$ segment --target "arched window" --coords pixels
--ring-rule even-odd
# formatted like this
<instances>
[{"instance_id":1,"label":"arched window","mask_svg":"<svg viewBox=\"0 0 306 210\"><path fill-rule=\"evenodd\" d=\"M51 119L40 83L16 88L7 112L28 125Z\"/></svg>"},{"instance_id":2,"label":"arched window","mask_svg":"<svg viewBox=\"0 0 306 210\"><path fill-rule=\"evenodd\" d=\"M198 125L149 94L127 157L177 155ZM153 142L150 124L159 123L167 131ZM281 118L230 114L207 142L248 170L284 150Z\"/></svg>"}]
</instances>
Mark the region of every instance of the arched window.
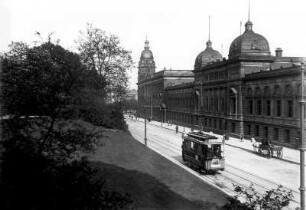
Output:
<instances>
[{"instance_id":1,"label":"arched window","mask_svg":"<svg viewBox=\"0 0 306 210\"><path fill-rule=\"evenodd\" d=\"M271 93L270 88L269 86L265 86L264 91L264 109L265 115L270 116L271 114L271 99L270 101Z\"/></svg>"},{"instance_id":2,"label":"arched window","mask_svg":"<svg viewBox=\"0 0 306 210\"><path fill-rule=\"evenodd\" d=\"M238 94L236 93L238 93L236 89L232 87L231 89L230 87L230 114L237 114L237 100Z\"/></svg>"},{"instance_id":3,"label":"arched window","mask_svg":"<svg viewBox=\"0 0 306 210\"><path fill-rule=\"evenodd\" d=\"M292 118L294 114L293 111L294 113L294 106L293 108L294 99L293 97L294 95L292 86L289 84L287 84L285 88L286 106L286 117Z\"/></svg>"},{"instance_id":4,"label":"arched window","mask_svg":"<svg viewBox=\"0 0 306 210\"><path fill-rule=\"evenodd\" d=\"M274 88L273 94L274 100L275 114L274 112L275 116L280 117L282 116L282 108L281 93L281 89L279 85L276 85Z\"/></svg>"},{"instance_id":5,"label":"arched window","mask_svg":"<svg viewBox=\"0 0 306 210\"><path fill-rule=\"evenodd\" d=\"M273 97L280 97L281 95L281 90L279 85L276 85L274 88Z\"/></svg>"},{"instance_id":6,"label":"arched window","mask_svg":"<svg viewBox=\"0 0 306 210\"><path fill-rule=\"evenodd\" d=\"M247 90L246 96L249 97L253 97L253 91L251 87L250 86Z\"/></svg>"},{"instance_id":7,"label":"arched window","mask_svg":"<svg viewBox=\"0 0 306 210\"><path fill-rule=\"evenodd\" d=\"M247 109L246 107L247 113L252 115L253 113L253 91L251 87L249 87L246 92L247 104Z\"/></svg>"},{"instance_id":8,"label":"arched window","mask_svg":"<svg viewBox=\"0 0 306 210\"><path fill-rule=\"evenodd\" d=\"M271 95L270 87L269 86L265 86L264 91L264 97L265 97L269 98Z\"/></svg>"},{"instance_id":9,"label":"arched window","mask_svg":"<svg viewBox=\"0 0 306 210\"><path fill-rule=\"evenodd\" d=\"M262 113L262 98L261 100L262 95L261 90L258 86L255 90L255 94L256 106L256 113L257 115L261 115Z\"/></svg>"}]
</instances>

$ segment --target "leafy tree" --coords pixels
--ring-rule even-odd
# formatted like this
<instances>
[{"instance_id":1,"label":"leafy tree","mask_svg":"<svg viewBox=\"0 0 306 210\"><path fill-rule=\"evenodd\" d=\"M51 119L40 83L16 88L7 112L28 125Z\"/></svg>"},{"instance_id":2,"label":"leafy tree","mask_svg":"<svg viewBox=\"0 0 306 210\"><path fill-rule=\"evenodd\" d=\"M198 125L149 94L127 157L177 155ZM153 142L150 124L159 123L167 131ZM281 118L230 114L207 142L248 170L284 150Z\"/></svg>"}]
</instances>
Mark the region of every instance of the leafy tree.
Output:
<instances>
[{"instance_id":1,"label":"leafy tree","mask_svg":"<svg viewBox=\"0 0 306 210\"><path fill-rule=\"evenodd\" d=\"M86 31L81 31L80 36L76 42L83 62L88 69L97 71L101 75L105 78L107 83L106 90L108 97L109 101L120 101L126 92L127 85L128 79L127 71L132 67L133 63L131 53L120 46L120 42L118 37L111 34L109 35L104 31L98 28L93 27L92 24L88 24Z\"/></svg>"},{"instance_id":2,"label":"leafy tree","mask_svg":"<svg viewBox=\"0 0 306 210\"><path fill-rule=\"evenodd\" d=\"M138 106L138 103L136 99L132 98L133 99L127 99L123 101L123 106L124 110L137 110Z\"/></svg>"},{"instance_id":3,"label":"leafy tree","mask_svg":"<svg viewBox=\"0 0 306 210\"><path fill-rule=\"evenodd\" d=\"M10 51L6 54L3 64L3 92L0 99L4 101L5 114L12 115L9 119L0 121L4 132L1 137L4 148L1 167L0 194L1 209L108 209L109 205L115 209L132 207L130 196L112 192L103 192L104 180L97 176L97 169L91 166L85 155L94 151L96 145L100 142L101 130L97 129L90 124L79 120L69 120L75 116L67 113L78 106L78 110L88 110L86 106L90 102L99 100L103 101L105 82L104 78L94 70L89 70L81 63L78 55L66 50L59 45L51 43L50 39L38 46L30 47L24 43L12 43ZM83 115L77 114L75 118Z\"/></svg>"},{"instance_id":4,"label":"leafy tree","mask_svg":"<svg viewBox=\"0 0 306 210\"><path fill-rule=\"evenodd\" d=\"M222 207L223 210L258 210L256 209L265 210L280 210L284 207L288 206L290 203L290 201L293 197L292 191L284 190L281 184L276 189L272 189L265 192L265 194L261 195L256 192L252 184L247 188L242 187L234 184L235 189L234 190L237 194L233 198L229 198L229 203ZM242 202L238 199L241 198L245 200L245 202Z\"/></svg>"},{"instance_id":5,"label":"leafy tree","mask_svg":"<svg viewBox=\"0 0 306 210\"><path fill-rule=\"evenodd\" d=\"M70 52L57 45L47 42L42 45L30 48L25 43L11 43L10 50L6 55L3 64L3 90L4 106L6 114L21 115L46 115L55 118L64 106L71 101L74 92L79 90L83 85L81 77L85 70L77 54Z\"/></svg>"}]
</instances>

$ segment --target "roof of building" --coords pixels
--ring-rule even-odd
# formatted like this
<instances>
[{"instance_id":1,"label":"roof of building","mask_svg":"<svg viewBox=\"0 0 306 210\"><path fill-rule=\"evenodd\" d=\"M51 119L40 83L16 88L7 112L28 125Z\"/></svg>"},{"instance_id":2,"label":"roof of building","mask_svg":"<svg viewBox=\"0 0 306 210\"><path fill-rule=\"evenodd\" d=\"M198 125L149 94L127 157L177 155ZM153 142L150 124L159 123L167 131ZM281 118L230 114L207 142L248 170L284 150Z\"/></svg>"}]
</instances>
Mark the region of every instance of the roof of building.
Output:
<instances>
[{"instance_id":1,"label":"roof of building","mask_svg":"<svg viewBox=\"0 0 306 210\"><path fill-rule=\"evenodd\" d=\"M201 68L209 63L216 61L222 60L222 56L218 51L213 49L212 47L212 43L209 39L206 44L206 49L200 53L197 57L195 61L195 64L194 69L196 70L200 70Z\"/></svg>"},{"instance_id":2,"label":"roof of building","mask_svg":"<svg viewBox=\"0 0 306 210\"><path fill-rule=\"evenodd\" d=\"M153 54L151 50L150 51L149 42L148 40L145 41L145 45L144 49L141 54L141 59L153 59Z\"/></svg>"},{"instance_id":3,"label":"roof of building","mask_svg":"<svg viewBox=\"0 0 306 210\"><path fill-rule=\"evenodd\" d=\"M270 50L269 48L269 44L266 38L263 36L254 32L252 28L253 27L253 23L251 21L247 21L245 25L245 32L241 35L239 36L231 43L229 53L229 59L230 59L242 56L271 56Z\"/></svg>"}]
</instances>

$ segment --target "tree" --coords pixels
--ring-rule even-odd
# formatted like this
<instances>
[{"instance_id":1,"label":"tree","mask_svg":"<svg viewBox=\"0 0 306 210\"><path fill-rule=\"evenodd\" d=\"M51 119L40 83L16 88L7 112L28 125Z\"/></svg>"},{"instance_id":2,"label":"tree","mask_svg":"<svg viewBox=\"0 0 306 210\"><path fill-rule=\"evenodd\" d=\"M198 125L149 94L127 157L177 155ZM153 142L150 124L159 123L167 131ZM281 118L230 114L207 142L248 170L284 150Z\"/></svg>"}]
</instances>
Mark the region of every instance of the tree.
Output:
<instances>
[{"instance_id":1,"label":"tree","mask_svg":"<svg viewBox=\"0 0 306 210\"><path fill-rule=\"evenodd\" d=\"M63 107L71 101L74 93L84 86L84 82L81 80L85 70L77 54L70 52L61 47L50 42L46 42L39 46L29 48L27 44L21 43L11 43L10 50L5 56L3 64L3 92L4 106L6 114L17 115L45 115L55 119Z\"/></svg>"},{"instance_id":2,"label":"tree","mask_svg":"<svg viewBox=\"0 0 306 210\"><path fill-rule=\"evenodd\" d=\"M104 31L98 28L93 27L92 24L87 24L87 28L85 32L83 31L80 32L80 36L76 42L79 51L83 62L88 69L97 71L101 75L105 78L107 83L106 87L106 91L108 95L108 99L111 101L120 101L126 92L127 85L128 79L127 71L132 68L133 63L131 53L120 46L120 41L118 37L112 34L109 35Z\"/></svg>"},{"instance_id":3,"label":"tree","mask_svg":"<svg viewBox=\"0 0 306 210\"><path fill-rule=\"evenodd\" d=\"M138 101L136 99L132 98L130 99L125 99L122 104L123 104L123 107L125 111L131 110L132 111L136 111L138 107Z\"/></svg>"},{"instance_id":4,"label":"tree","mask_svg":"<svg viewBox=\"0 0 306 210\"><path fill-rule=\"evenodd\" d=\"M67 109L79 106L86 110L87 101L91 102L99 99L103 100L105 83L104 77L93 70L87 70L80 60L79 55L66 50L59 45L52 43L50 37L48 41L34 47L30 47L24 43L12 43L10 51L6 54L3 64L3 92L0 99L4 101L5 114L12 116L7 119L0 121L1 126L5 131L0 137L4 149L1 159L0 201L2 209L107 209L110 205L115 209L132 207L132 202L130 196L114 192L103 191L104 181L98 174L97 170L91 165L85 156L92 153L101 140L102 131L94 126L81 120L70 119L73 115L68 115L63 119L64 113Z\"/></svg>"}]
</instances>

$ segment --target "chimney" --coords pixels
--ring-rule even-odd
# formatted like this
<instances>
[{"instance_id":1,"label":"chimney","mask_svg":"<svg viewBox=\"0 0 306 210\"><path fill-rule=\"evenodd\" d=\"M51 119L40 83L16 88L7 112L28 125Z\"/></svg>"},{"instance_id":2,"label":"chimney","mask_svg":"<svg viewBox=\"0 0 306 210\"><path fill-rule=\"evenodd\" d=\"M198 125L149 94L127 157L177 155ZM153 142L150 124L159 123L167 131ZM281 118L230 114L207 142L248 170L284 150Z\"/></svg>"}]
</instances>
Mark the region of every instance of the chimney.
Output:
<instances>
[{"instance_id":1,"label":"chimney","mask_svg":"<svg viewBox=\"0 0 306 210\"><path fill-rule=\"evenodd\" d=\"M275 53L276 57L282 57L282 52L284 51L280 48L276 48Z\"/></svg>"}]
</instances>

